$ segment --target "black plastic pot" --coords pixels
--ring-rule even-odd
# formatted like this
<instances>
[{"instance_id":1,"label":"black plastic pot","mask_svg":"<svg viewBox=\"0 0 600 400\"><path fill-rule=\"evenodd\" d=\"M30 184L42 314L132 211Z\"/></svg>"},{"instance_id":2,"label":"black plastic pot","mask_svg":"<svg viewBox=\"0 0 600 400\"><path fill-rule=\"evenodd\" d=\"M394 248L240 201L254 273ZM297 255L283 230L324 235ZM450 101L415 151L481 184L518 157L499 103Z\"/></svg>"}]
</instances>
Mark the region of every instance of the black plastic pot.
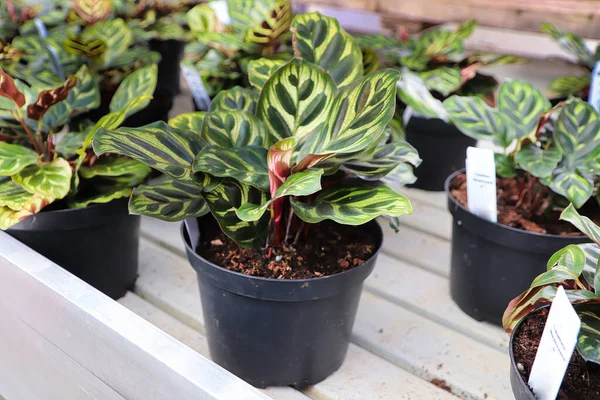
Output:
<instances>
[{"instance_id":1,"label":"black plastic pot","mask_svg":"<svg viewBox=\"0 0 600 400\"><path fill-rule=\"evenodd\" d=\"M516 400L537 400L526 382L523 379L519 372L516 361L515 361L513 348L514 342L514 338L516 333L520 327L527 318L527 316L517 324L511 335L509 345L510 367L510 377L511 387Z\"/></svg>"},{"instance_id":2,"label":"black plastic pot","mask_svg":"<svg viewBox=\"0 0 600 400\"><path fill-rule=\"evenodd\" d=\"M164 92L169 94L173 97L180 93L180 64L184 52L185 42L178 40L158 40L154 39L149 42L150 49L161 54L161 60L158 65L158 75L157 92Z\"/></svg>"},{"instance_id":3,"label":"black plastic pot","mask_svg":"<svg viewBox=\"0 0 600 400\"><path fill-rule=\"evenodd\" d=\"M28 218L8 229L7 233L114 299L122 297L134 284L138 274L138 253L140 217L128 214L127 199L119 199L106 204L93 205L85 208L44 211Z\"/></svg>"},{"instance_id":4,"label":"black plastic pot","mask_svg":"<svg viewBox=\"0 0 600 400\"><path fill-rule=\"evenodd\" d=\"M412 115L406 127L406 140L417 149L422 162L414 171L417 180L411 187L429 191L443 191L446 178L452 173L465 167L466 151L467 147L476 145L476 140L461 133L456 127L438 119L428 119Z\"/></svg>"},{"instance_id":5,"label":"black plastic pot","mask_svg":"<svg viewBox=\"0 0 600 400\"><path fill-rule=\"evenodd\" d=\"M452 181L463 170L456 172L449 176L445 183L445 187L448 199L448 208L453 216L453 225L450 281L452 298L463 311L476 320L501 325L502 315L510 301L529 287L534 278L545 271L548 259L558 250L570 244L577 244L589 242L587 237L569 237L554 235L533 233L488 221L471 213L454 199L449 190Z\"/></svg>"},{"instance_id":6,"label":"black plastic pot","mask_svg":"<svg viewBox=\"0 0 600 400\"><path fill-rule=\"evenodd\" d=\"M320 382L339 368L345 357L364 281L373 269L382 240L382 231L375 221L360 227L373 235L378 245L378 251L363 265L332 276L301 280L281 280L256 277L226 270L202 258L192 249L187 229L182 225L182 234L190 264L197 271L205 323L211 356L215 362L254 386L263 388L269 386L293 386L299 389Z\"/></svg>"}]
</instances>

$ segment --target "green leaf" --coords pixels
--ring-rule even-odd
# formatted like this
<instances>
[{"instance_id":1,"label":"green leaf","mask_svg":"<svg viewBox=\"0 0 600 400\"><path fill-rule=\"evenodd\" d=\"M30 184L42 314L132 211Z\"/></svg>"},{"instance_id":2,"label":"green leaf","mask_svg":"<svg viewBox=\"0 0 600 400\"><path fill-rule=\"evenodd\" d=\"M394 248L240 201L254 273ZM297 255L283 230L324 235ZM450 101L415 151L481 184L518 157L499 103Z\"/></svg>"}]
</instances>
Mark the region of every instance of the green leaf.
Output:
<instances>
[{"instance_id":1,"label":"green leaf","mask_svg":"<svg viewBox=\"0 0 600 400\"><path fill-rule=\"evenodd\" d=\"M560 31L555 25L548 23L542 25L541 30L549 35L565 50L576 56L579 60L582 63L589 67L590 69L594 67L595 60L593 54L587 47L582 38L574 34Z\"/></svg>"},{"instance_id":2,"label":"green leaf","mask_svg":"<svg viewBox=\"0 0 600 400\"><path fill-rule=\"evenodd\" d=\"M156 88L158 69L156 65L152 65L137 69L125 77L119 86L110 102L110 111L113 112L121 110L127 106L132 100L144 96L147 100L137 104L137 109L129 112L134 113L146 107L150 102L151 97L145 96L152 96Z\"/></svg>"},{"instance_id":3,"label":"green leaf","mask_svg":"<svg viewBox=\"0 0 600 400\"><path fill-rule=\"evenodd\" d=\"M600 130L600 122L597 114L593 107L586 102L574 99L568 102L561 111L556 122L554 132L554 139L557 146L563 154L565 166L569 169L577 169L583 173L596 173L600 172L600 164L597 160L597 156L596 152L600 145L600 135L597 134ZM591 155L591 159L586 158Z\"/></svg>"},{"instance_id":4,"label":"green leaf","mask_svg":"<svg viewBox=\"0 0 600 400\"><path fill-rule=\"evenodd\" d=\"M446 112L441 102L433 97L429 91L424 81L416 74L403 67L400 79L397 85L397 94L399 99L405 104L413 109L418 114L427 118L438 118L447 121L448 117Z\"/></svg>"},{"instance_id":5,"label":"green leaf","mask_svg":"<svg viewBox=\"0 0 600 400\"><path fill-rule=\"evenodd\" d=\"M269 131L276 141L289 137L295 137L300 144L316 131L323 130L323 126L329 117L328 113L336 90L335 84L328 74L320 68L301 59L295 58L276 71L266 83L261 92L257 106L256 115L266 124Z\"/></svg>"},{"instance_id":6,"label":"green leaf","mask_svg":"<svg viewBox=\"0 0 600 400\"><path fill-rule=\"evenodd\" d=\"M408 164L404 163L400 163L396 168L382 178L381 182L387 185L392 185L396 187L407 185L415 182L418 180L414 174L412 166Z\"/></svg>"},{"instance_id":7,"label":"green leaf","mask_svg":"<svg viewBox=\"0 0 600 400\"><path fill-rule=\"evenodd\" d=\"M567 221L571 223L578 229L587 236L594 242L600 246L600 228L592 221L587 217L583 216L578 213L574 204L570 204L569 206L564 209L560 216L560 219Z\"/></svg>"},{"instance_id":8,"label":"green leaf","mask_svg":"<svg viewBox=\"0 0 600 400\"><path fill-rule=\"evenodd\" d=\"M269 190L269 182L266 157L267 157L267 149L256 146L248 146L236 148L226 148L211 145L203 148L197 155L193 164L193 173L200 172L219 177L231 177L245 184L267 191Z\"/></svg>"},{"instance_id":9,"label":"green leaf","mask_svg":"<svg viewBox=\"0 0 600 400\"><path fill-rule=\"evenodd\" d=\"M576 306L576 310L581 320L581 327L578 338L577 345L577 349L583 358L588 362L593 362L600 364L600 304L581 304Z\"/></svg>"},{"instance_id":10,"label":"green leaf","mask_svg":"<svg viewBox=\"0 0 600 400\"><path fill-rule=\"evenodd\" d=\"M220 147L238 147L253 146L268 147L271 141L264 123L253 115L247 112L241 111L217 111L215 112L209 112L205 117L202 129L201 136L208 144Z\"/></svg>"},{"instance_id":11,"label":"green leaf","mask_svg":"<svg viewBox=\"0 0 600 400\"><path fill-rule=\"evenodd\" d=\"M338 91L327 117L327 129L312 134L310 138L300 152L299 159L309 154L323 155L330 154L349 153L362 150L379 139L388 123L393 119L395 108L395 94L398 75L396 71L390 70L383 70L364 77L353 84Z\"/></svg>"},{"instance_id":12,"label":"green leaf","mask_svg":"<svg viewBox=\"0 0 600 400\"><path fill-rule=\"evenodd\" d=\"M585 90L589 88L590 84L590 75L582 76L574 76L570 75L557 78L550 82L549 88L552 92L556 93L559 97L567 97L570 95L578 93Z\"/></svg>"},{"instance_id":13,"label":"green leaf","mask_svg":"<svg viewBox=\"0 0 600 400\"><path fill-rule=\"evenodd\" d=\"M26 167L35 163L39 156L35 151L21 145L15 144L8 144L10 143L0 141L0 176L10 176L16 174Z\"/></svg>"},{"instance_id":14,"label":"green leaf","mask_svg":"<svg viewBox=\"0 0 600 400\"><path fill-rule=\"evenodd\" d=\"M316 64L325 69L339 88L349 85L363 76L362 59L362 54L359 47L354 38L342 29L338 21L334 18L324 16L317 12L313 12L295 16L291 28L294 37L293 42L295 55L301 57L308 62Z\"/></svg>"},{"instance_id":15,"label":"green leaf","mask_svg":"<svg viewBox=\"0 0 600 400\"><path fill-rule=\"evenodd\" d=\"M219 23L215 11L207 4L200 4L195 6L186 13L186 21L191 31L197 33L215 32L217 30Z\"/></svg>"},{"instance_id":16,"label":"green leaf","mask_svg":"<svg viewBox=\"0 0 600 400\"><path fill-rule=\"evenodd\" d=\"M379 57L376 51L370 48L362 48L361 51L362 53L363 71L365 75L378 71L380 68L380 62Z\"/></svg>"},{"instance_id":17,"label":"green leaf","mask_svg":"<svg viewBox=\"0 0 600 400\"><path fill-rule=\"evenodd\" d=\"M375 50L387 50L401 48L404 46L394 39L390 37L379 34L373 34L371 35L364 35L356 36L355 39L361 48L369 48Z\"/></svg>"},{"instance_id":18,"label":"green leaf","mask_svg":"<svg viewBox=\"0 0 600 400\"><path fill-rule=\"evenodd\" d=\"M540 178L550 177L563 157L559 149L553 147L545 150L533 144L528 144L515 153L515 162L519 164L520 167L534 176Z\"/></svg>"},{"instance_id":19,"label":"green leaf","mask_svg":"<svg viewBox=\"0 0 600 400\"><path fill-rule=\"evenodd\" d=\"M71 208L84 208L92 204L104 204L120 198L129 197L132 191L131 187L107 187L92 195L86 196L79 194L73 199L69 199L68 206Z\"/></svg>"},{"instance_id":20,"label":"green leaf","mask_svg":"<svg viewBox=\"0 0 600 400\"><path fill-rule=\"evenodd\" d=\"M262 204L244 203L236 212L237 216L244 221L255 221L261 218L273 201L280 198L288 196L307 196L315 193L321 190L320 180L323 173L323 169L317 169L298 172L290 175L277 190L272 198L268 201Z\"/></svg>"},{"instance_id":21,"label":"green leaf","mask_svg":"<svg viewBox=\"0 0 600 400\"><path fill-rule=\"evenodd\" d=\"M478 22L475 20L469 20L458 27L454 33L457 38L461 40L463 40L469 38L472 34L474 30L478 25Z\"/></svg>"},{"instance_id":22,"label":"green leaf","mask_svg":"<svg viewBox=\"0 0 600 400\"><path fill-rule=\"evenodd\" d=\"M256 104L260 93L254 89L237 86L221 92L212 100L209 111L246 111L254 115L256 108Z\"/></svg>"},{"instance_id":23,"label":"green leaf","mask_svg":"<svg viewBox=\"0 0 600 400\"><path fill-rule=\"evenodd\" d=\"M93 74L85 64L80 67L75 76L77 80L76 86L69 92L69 95L65 103L69 105L70 111L69 116L72 117L79 114L99 107L101 99L100 94L98 77Z\"/></svg>"},{"instance_id":24,"label":"green leaf","mask_svg":"<svg viewBox=\"0 0 600 400\"><path fill-rule=\"evenodd\" d=\"M531 288L539 287L562 282L573 279L578 279L582 272L586 262L586 256L584 251L576 245L569 245L558 251L548 260L548 271L540 275L531 283Z\"/></svg>"},{"instance_id":25,"label":"green leaf","mask_svg":"<svg viewBox=\"0 0 600 400\"><path fill-rule=\"evenodd\" d=\"M39 194L47 198L62 199L68 194L71 182L72 172L69 162L62 158L58 158L48 163L30 165L23 169L18 173L12 176L12 180L21 186L31 194Z\"/></svg>"},{"instance_id":26,"label":"green leaf","mask_svg":"<svg viewBox=\"0 0 600 400\"><path fill-rule=\"evenodd\" d=\"M91 166L81 166L79 170L80 176L85 179L91 179L95 177L122 177L120 176L136 177L132 182L131 186L138 184L148 175L150 171L148 167L140 162L129 158L123 157L105 156L100 158Z\"/></svg>"},{"instance_id":27,"label":"green leaf","mask_svg":"<svg viewBox=\"0 0 600 400\"><path fill-rule=\"evenodd\" d=\"M24 189L13 181L9 179L0 182L0 207L7 207L11 209L16 211L21 210L25 202L27 202L32 195Z\"/></svg>"},{"instance_id":28,"label":"green leaf","mask_svg":"<svg viewBox=\"0 0 600 400\"><path fill-rule=\"evenodd\" d=\"M0 206L0 230L8 229L10 226L14 225L28 217L39 212L43 208L54 201L56 199L46 197L39 193L37 193L29 196L31 197L25 202L20 210L16 211L6 207Z\"/></svg>"},{"instance_id":29,"label":"green leaf","mask_svg":"<svg viewBox=\"0 0 600 400\"><path fill-rule=\"evenodd\" d=\"M202 186L192 182L183 182L168 178L155 185L141 185L134 189L132 195L129 205L129 209L130 213L143 215L167 221L179 221L187 218L203 216L209 212L208 207L202 196Z\"/></svg>"},{"instance_id":30,"label":"green leaf","mask_svg":"<svg viewBox=\"0 0 600 400\"><path fill-rule=\"evenodd\" d=\"M519 139L529 136L535 131L541 114L547 111L551 108L551 104L542 93L529 83L517 80L505 81L500 87L497 98L498 111L504 115L503 121L506 130L511 132L511 135Z\"/></svg>"},{"instance_id":31,"label":"green leaf","mask_svg":"<svg viewBox=\"0 0 600 400\"><path fill-rule=\"evenodd\" d=\"M360 225L382 215L399 216L412 213L412 207L408 199L386 186L373 187L373 186L363 185L359 186L334 187L321 191L313 202L305 203L292 198L291 203L293 210L299 218L308 223L317 223L329 218L340 224L353 225Z\"/></svg>"},{"instance_id":32,"label":"green leaf","mask_svg":"<svg viewBox=\"0 0 600 400\"><path fill-rule=\"evenodd\" d=\"M264 247L267 241L269 219L266 215L258 221L252 222L240 220L235 211L243 204L247 203L262 204L266 199L265 193L252 187L236 181L230 180L224 180L212 190L202 194L212 214L218 222L222 232L235 241L239 246L247 248L260 248Z\"/></svg>"},{"instance_id":33,"label":"green leaf","mask_svg":"<svg viewBox=\"0 0 600 400\"><path fill-rule=\"evenodd\" d=\"M502 137L499 133L503 132L503 127L496 111L490 107L479 97L472 97L452 96L447 99L443 103L451 121L463 134L475 139L485 139L496 138L503 147L508 147L512 141L511 139Z\"/></svg>"},{"instance_id":34,"label":"green leaf","mask_svg":"<svg viewBox=\"0 0 600 400\"><path fill-rule=\"evenodd\" d=\"M262 90L267 80L281 67L286 64L287 61L279 59L271 59L263 57L259 59L250 61L248 65L248 77L250 84L259 90Z\"/></svg>"},{"instance_id":35,"label":"green leaf","mask_svg":"<svg viewBox=\"0 0 600 400\"><path fill-rule=\"evenodd\" d=\"M82 39L87 41L96 40L101 40L106 46L106 50L101 54L100 64L105 67L111 66L117 57L124 53L133 42L133 36L131 31L122 19L117 19L102 21L96 23L86 28L81 35Z\"/></svg>"},{"instance_id":36,"label":"green leaf","mask_svg":"<svg viewBox=\"0 0 600 400\"><path fill-rule=\"evenodd\" d=\"M554 172L552 176L550 177L548 186L556 193L565 197L566 199L574 204L576 208L582 207L592 195L594 189L594 185L591 178L576 171L558 167Z\"/></svg>"},{"instance_id":37,"label":"green leaf","mask_svg":"<svg viewBox=\"0 0 600 400\"><path fill-rule=\"evenodd\" d=\"M281 0L273 2L266 2L271 3L269 9L262 13L262 19L247 30L245 36L245 41L249 43L255 43L265 47L271 48L275 46L284 35L288 33L293 14L292 13L291 5L289 0ZM258 2L259 4L264 2Z\"/></svg>"},{"instance_id":38,"label":"green leaf","mask_svg":"<svg viewBox=\"0 0 600 400\"><path fill-rule=\"evenodd\" d=\"M495 164L496 168L496 173L500 176L506 178L511 178L517 175L515 162L507 155L499 153L494 153Z\"/></svg>"},{"instance_id":39,"label":"green leaf","mask_svg":"<svg viewBox=\"0 0 600 400\"><path fill-rule=\"evenodd\" d=\"M203 122L206 112L192 112L188 113L180 114L168 120L168 124L169 126L178 130L188 131L197 135L201 134Z\"/></svg>"},{"instance_id":40,"label":"green leaf","mask_svg":"<svg viewBox=\"0 0 600 400\"><path fill-rule=\"evenodd\" d=\"M408 162L416 166L420 164L421 160L416 149L407 142L401 141L396 141L389 143L383 143L377 146L374 151L364 151L357 154L352 158L344 162L341 168L345 171L353 174L364 180L379 180L386 176L396 169L400 163Z\"/></svg>"},{"instance_id":41,"label":"green leaf","mask_svg":"<svg viewBox=\"0 0 600 400\"><path fill-rule=\"evenodd\" d=\"M419 74L425 83L429 90L437 91L445 97L459 89L462 84L462 80L460 68L455 68L443 66L430 70L422 72Z\"/></svg>"},{"instance_id":42,"label":"green leaf","mask_svg":"<svg viewBox=\"0 0 600 400\"><path fill-rule=\"evenodd\" d=\"M96 154L113 153L127 156L176 179L187 180L192 180L192 164L196 155L203 146L200 137L189 132L175 129L161 121L139 128L121 128L117 130L100 129L93 138L93 147Z\"/></svg>"}]
</instances>

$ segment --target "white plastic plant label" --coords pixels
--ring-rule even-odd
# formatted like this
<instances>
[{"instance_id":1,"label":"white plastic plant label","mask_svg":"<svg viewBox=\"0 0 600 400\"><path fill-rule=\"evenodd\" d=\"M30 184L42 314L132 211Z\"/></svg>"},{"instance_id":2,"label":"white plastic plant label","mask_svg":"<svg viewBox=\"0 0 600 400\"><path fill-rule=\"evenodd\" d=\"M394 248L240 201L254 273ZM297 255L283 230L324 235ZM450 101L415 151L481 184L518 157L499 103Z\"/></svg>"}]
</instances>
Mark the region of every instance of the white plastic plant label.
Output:
<instances>
[{"instance_id":1,"label":"white plastic plant label","mask_svg":"<svg viewBox=\"0 0 600 400\"><path fill-rule=\"evenodd\" d=\"M216 0L208 3L211 8L215 11L217 18L220 23L224 25L231 25L231 20L230 16L227 2L224 0Z\"/></svg>"},{"instance_id":2,"label":"white plastic plant label","mask_svg":"<svg viewBox=\"0 0 600 400\"><path fill-rule=\"evenodd\" d=\"M591 76L591 80L588 100L589 104L593 106L597 110L595 111L600 111L600 61L597 61L593 69Z\"/></svg>"},{"instance_id":3,"label":"white plastic plant label","mask_svg":"<svg viewBox=\"0 0 600 400\"><path fill-rule=\"evenodd\" d=\"M494 152L490 149L467 147L466 168L468 206L470 212L478 216L493 222L497 221L496 173L495 168Z\"/></svg>"},{"instance_id":4,"label":"white plastic plant label","mask_svg":"<svg viewBox=\"0 0 600 400\"><path fill-rule=\"evenodd\" d=\"M210 106L211 102L210 97L207 92L204 85L202 80L197 71L193 66L183 65L185 64L180 64L181 69L192 94L192 96L197 107L201 110L208 110Z\"/></svg>"},{"instance_id":5,"label":"white plastic plant label","mask_svg":"<svg viewBox=\"0 0 600 400\"><path fill-rule=\"evenodd\" d=\"M552 303L531 372L528 383L538 400L555 400L557 396L576 344L581 324L580 319L570 302L563 287L559 286L555 297Z\"/></svg>"}]
</instances>

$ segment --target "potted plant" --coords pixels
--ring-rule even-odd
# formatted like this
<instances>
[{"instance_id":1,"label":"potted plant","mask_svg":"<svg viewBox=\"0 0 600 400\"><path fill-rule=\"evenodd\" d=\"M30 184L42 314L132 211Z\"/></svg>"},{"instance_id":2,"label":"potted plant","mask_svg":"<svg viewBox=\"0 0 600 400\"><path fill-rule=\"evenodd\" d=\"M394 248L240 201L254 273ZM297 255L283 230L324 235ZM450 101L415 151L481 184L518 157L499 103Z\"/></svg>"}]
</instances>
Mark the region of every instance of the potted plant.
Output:
<instances>
[{"instance_id":1,"label":"potted plant","mask_svg":"<svg viewBox=\"0 0 600 400\"><path fill-rule=\"evenodd\" d=\"M267 58L253 61L265 79L250 75L258 89L233 88L216 96L210 111L179 115L170 121L139 128L100 129L92 139L96 155L108 153L129 156L165 173L169 177L158 185L136 187L130 201L130 212L172 221L187 220L182 232L190 262L198 274L211 356L218 363L255 386L291 385L300 388L323 380L340 366L345 356L363 282L373 268L383 234L373 219L379 216L395 217L412 212L409 201L380 182L384 179L402 182L405 177L413 178L408 163L418 163L418 155L409 144L393 140L385 128L394 115L397 73L386 69L363 77L360 48L334 19L311 13L294 17L292 24L296 57L279 67ZM198 218L210 213L212 217Z\"/></svg>"},{"instance_id":2,"label":"potted plant","mask_svg":"<svg viewBox=\"0 0 600 400\"><path fill-rule=\"evenodd\" d=\"M580 37L572 33L564 32L554 25L549 23L542 25L542 30L546 33L559 44L561 48L570 53L577 59L577 64L582 67L584 74L579 76L571 75L555 78L550 84L549 89L559 97L554 102L563 100L572 95L586 99L588 95L592 70L596 62L600 60L600 53L591 51Z\"/></svg>"},{"instance_id":3,"label":"potted plant","mask_svg":"<svg viewBox=\"0 0 600 400\"><path fill-rule=\"evenodd\" d=\"M481 98L453 96L444 101L444 107L455 126L468 136L480 139L490 138L504 150L496 155L498 222L494 223L470 213L467 204L466 181L464 171L453 173L446 182L449 209L454 218L452 244L451 277L451 294L461 309L474 318L499 324L505 304L528 286L529 282L541 272L540 267L551 254L568 244L582 243L588 240L568 224L559 222L559 213L570 201L578 208L584 207L595 217L599 211L595 200L597 176L600 171L596 162L600 148L600 142L594 137L600 129L597 113L590 105L579 99L571 99L552 108L548 100L530 84L516 80L504 82L499 88L496 100L497 108L489 107Z\"/></svg>"},{"instance_id":4,"label":"potted plant","mask_svg":"<svg viewBox=\"0 0 600 400\"><path fill-rule=\"evenodd\" d=\"M251 1L228 1L229 23L221 22L209 4L200 4L191 9L186 16L188 25L197 40L188 44L185 51L184 64L195 68L202 80L206 95L211 99L222 90L238 86L249 86L246 76L249 61L263 57L274 59L289 60L292 56L287 47L290 38L289 29L292 16L290 0L255 0ZM196 105L196 109L207 108Z\"/></svg>"},{"instance_id":5,"label":"potted plant","mask_svg":"<svg viewBox=\"0 0 600 400\"><path fill-rule=\"evenodd\" d=\"M516 400L535 400L535 395L527 384L548 313L548 307L538 307L553 301L558 286L563 286L569 299L574 306L581 320L581 327L578 337L576 348L567 370L558 396L560 400L600 398L600 269L598 261L600 238L600 227L588 218L580 215L571 204L562 213L560 218L573 224L595 243L580 245L570 245L557 251L547 262L547 271L538 276L532 283L529 289L511 301L503 317L503 325L511 335L510 345L511 369L511 384Z\"/></svg>"},{"instance_id":6,"label":"potted plant","mask_svg":"<svg viewBox=\"0 0 600 400\"><path fill-rule=\"evenodd\" d=\"M149 173L149 168L135 160L115 155L95 156L90 148L93 133L101 128L116 128L129 116L148 105L156 83L156 66L143 67L131 73L124 79L111 100L109 113L95 123L84 121L74 124L71 119L97 107L101 101L98 81L85 65L56 88L39 88L14 79L0 69L0 228L113 298L121 297L133 284L137 276L139 218L127 215L126 199L131 192L131 188L142 182Z\"/></svg>"},{"instance_id":7,"label":"potted plant","mask_svg":"<svg viewBox=\"0 0 600 400\"><path fill-rule=\"evenodd\" d=\"M5 0L0 5L0 36L0 40L7 41L11 41L15 36L37 33L34 21L36 17L49 29L59 28L65 21L70 9L70 2L67 0L48 0L34 5L30 2L26 2L11 0Z\"/></svg>"},{"instance_id":8,"label":"potted plant","mask_svg":"<svg viewBox=\"0 0 600 400\"><path fill-rule=\"evenodd\" d=\"M441 102L453 94L479 96L491 103L497 82L493 77L481 73L481 68L496 64L519 63L523 60L513 56L500 56L485 54L473 54L466 57L463 53L463 41L469 37L477 25L477 21L468 21L452 31L440 29L427 30L414 37L405 34L400 41L379 35L364 36L357 38L363 49L365 64L371 68L395 68L401 72L398 88L399 109L404 113L406 136L406 140L414 146L425 161L415 172L418 179L414 187L425 190L442 191L445 179L451 173L464 167L464 156L467 146L475 146L475 140L462 134L458 129L450 124Z\"/></svg>"}]
</instances>

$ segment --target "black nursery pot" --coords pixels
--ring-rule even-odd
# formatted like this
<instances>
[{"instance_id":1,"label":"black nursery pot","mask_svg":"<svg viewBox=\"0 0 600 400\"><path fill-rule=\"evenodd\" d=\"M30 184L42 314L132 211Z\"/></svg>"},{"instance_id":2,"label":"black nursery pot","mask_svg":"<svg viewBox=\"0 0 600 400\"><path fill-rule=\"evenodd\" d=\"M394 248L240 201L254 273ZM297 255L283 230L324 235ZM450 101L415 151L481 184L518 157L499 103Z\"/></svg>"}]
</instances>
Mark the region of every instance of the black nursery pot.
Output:
<instances>
[{"instance_id":1,"label":"black nursery pot","mask_svg":"<svg viewBox=\"0 0 600 400\"><path fill-rule=\"evenodd\" d=\"M406 141L416 148L422 161L421 165L414 170L415 175L418 179L411 187L429 191L443 191L446 178L452 173L465 167L466 150L468 146L476 146L476 140L464 135L454 126L447 123L440 119L429 119L412 115L406 128Z\"/></svg>"},{"instance_id":2,"label":"black nursery pot","mask_svg":"<svg viewBox=\"0 0 600 400\"><path fill-rule=\"evenodd\" d=\"M453 216L452 246L450 280L452 298L463 311L476 320L501 325L502 316L509 302L528 288L535 277L544 272L549 258L558 250L570 244L577 244L589 242L588 237L573 237L534 233L488 221L471 213L456 201L450 192L450 186L455 177L465 170L461 170L450 175L444 184L448 199L448 208Z\"/></svg>"},{"instance_id":3,"label":"black nursery pot","mask_svg":"<svg viewBox=\"0 0 600 400\"><path fill-rule=\"evenodd\" d=\"M180 93L180 64L184 52L185 42L173 39L169 40L158 40L154 39L149 42L150 49L161 54L161 60L158 65L158 73L157 92L163 92L168 93L172 98Z\"/></svg>"},{"instance_id":4,"label":"black nursery pot","mask_svg":"<svg viewBox=\"0 0 600 400\"><path fill-rule=\"evenodd\" d=\"M68 209L42 212L26 219L8 229L7 233L115 300L122 297L134 284L138 274L138 252L140 220L139 216L128 215L127 199L119 199L106 204L99 204L79 209Z\"/></svg>"},{"instance_id":5,"label":"black nursery pot","mask_svg":"<svg viewBox=\"0 0 600 400\"><path fill-rule=\"evenodd\" d=\"M360 228L370 232L378 244L376 253L362 265L341 273L325 277L300 280L280 280L255 277L227 270L204 259L193 250L186 227L182 225L182 235L189 261L198 274L201 300L211 356L215 362L256 387L281 386L293 386L300 389L322 381L340 367L346 354L364 281L373 269L383 237L380 227L374 220Z\"/></svg>"},{"instance_id":6,"label":"black nursery pot","mask_svg":"<svg viewBox=\"0 0 600 400\"><path fill-rule=\"evenodd\" d=\"M514 353L513 348L515 335L523 323L528 317L526 317L517 324L511 335L509 345L510 367L510 381L512 390L516 400L536 400L536 399L533 393L526 382L525 382L520 374L514 357Z\"/></svg>"}]
</instances>

